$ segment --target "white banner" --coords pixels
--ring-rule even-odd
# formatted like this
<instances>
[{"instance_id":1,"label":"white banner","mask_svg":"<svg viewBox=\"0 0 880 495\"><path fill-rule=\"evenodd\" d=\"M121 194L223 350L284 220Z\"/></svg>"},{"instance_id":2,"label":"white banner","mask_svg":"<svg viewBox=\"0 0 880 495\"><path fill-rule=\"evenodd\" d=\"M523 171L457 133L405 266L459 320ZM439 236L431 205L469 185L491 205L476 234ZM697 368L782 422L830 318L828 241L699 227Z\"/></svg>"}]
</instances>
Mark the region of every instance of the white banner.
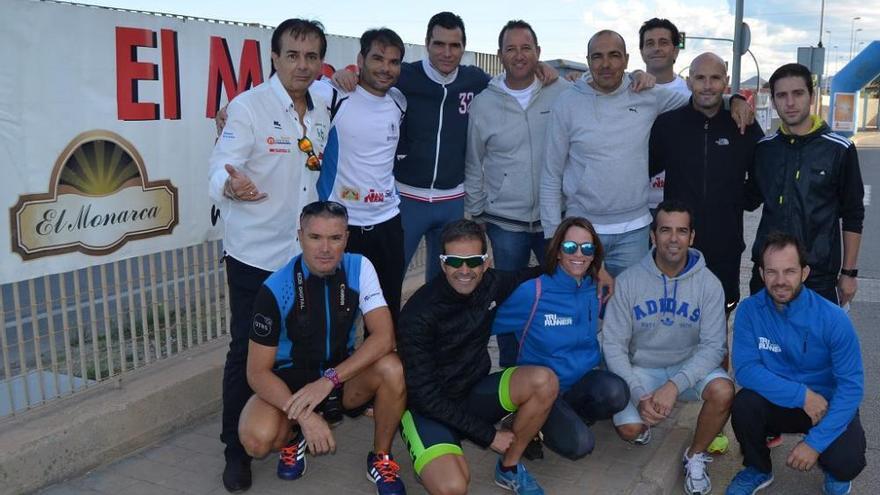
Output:
<instances>
[{"instance_id":1,"label":"white banner","mask_svg":"<svg viewBox=\"0 0 880 495\"><path fill-rule=\"evenodd\" d=\"M0 18L0 160L0 200L8 214L0 215L0 227L11 241L0 249L0 284L191 245L221 237L207 192L207 163L216 135L213 115L232 96L270 77L271 29L73 5L17 0L3 0L3 14ZM359 46L357 38L329 36L326 63L340 69L355 62ZM424 57L422 46L407 45L406 61Z\"/></svg>"}]
</instances>

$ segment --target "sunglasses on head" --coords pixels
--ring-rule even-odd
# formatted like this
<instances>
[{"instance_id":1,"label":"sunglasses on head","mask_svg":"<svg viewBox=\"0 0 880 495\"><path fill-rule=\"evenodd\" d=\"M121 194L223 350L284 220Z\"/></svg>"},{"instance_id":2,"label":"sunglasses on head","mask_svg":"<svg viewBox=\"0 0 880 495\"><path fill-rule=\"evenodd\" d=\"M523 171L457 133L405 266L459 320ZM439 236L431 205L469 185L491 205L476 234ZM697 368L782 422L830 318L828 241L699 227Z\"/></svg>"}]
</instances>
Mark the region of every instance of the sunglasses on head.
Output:
<instances>
[{"instance_id":1,"label":"sunglasses on head","mask_svg":"<svg viewBox=\"0 0 880 495\"><path fill-rule=\"evenodd\" d=\"M594 255L595 251L595 246L592 242L587 242L579 244L574 241L565 241L561 243L561 250L563 253L571 255L576 253L577 250L580 246L581 253L586 256L590 256Z\"/></svg>"},{"instance_id":2,"label":"sunglasses on head","mask_svg":"<svg viewBox=\"0 0 880 495\"><path fill-rule=\"evenodd\" d=\"M439 255L441 262L453 268L458 268L465 264L471 268L475 268L484 264L489 254L482 254L480 255L461 256L449 255Z\"/></svg>"},{"instance_id":3,"label":"sunglasses on head","mask_svg":"<svg viewBox=\"0 0 880 495\"><path fill-rule=\"evenodd\" d=\"M308 154L305 165L310 171L319 171L321 167L320 161L317 155L315 154L313 145L311 141L308 137L304 137L297 140L299 150Z\"/></svg>"}]
</instances>

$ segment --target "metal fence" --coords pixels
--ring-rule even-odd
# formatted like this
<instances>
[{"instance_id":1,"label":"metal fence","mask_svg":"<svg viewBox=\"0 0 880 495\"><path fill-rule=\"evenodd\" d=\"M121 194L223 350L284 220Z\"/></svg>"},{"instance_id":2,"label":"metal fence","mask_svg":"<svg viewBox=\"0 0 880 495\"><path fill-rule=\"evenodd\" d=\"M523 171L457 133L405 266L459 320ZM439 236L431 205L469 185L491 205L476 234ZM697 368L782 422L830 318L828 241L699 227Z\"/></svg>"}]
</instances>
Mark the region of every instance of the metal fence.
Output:
<instances>
[{"instance_id":1,"label":"metal fence","mask_svg":"<svg viewBox=\"0 0 880 495\"><path fill-rule=\"evenodd\" d=\"M110 380L124 380L126 373L153 364L227 334L229 330L229 312L221 241L210 241L202 244L94 266L71 272L41 277L0 287L0 374L0 418L15 415ZM420 276L425 265L424 248L420 246L407 275Z\"/></svg>"}]
</instances>

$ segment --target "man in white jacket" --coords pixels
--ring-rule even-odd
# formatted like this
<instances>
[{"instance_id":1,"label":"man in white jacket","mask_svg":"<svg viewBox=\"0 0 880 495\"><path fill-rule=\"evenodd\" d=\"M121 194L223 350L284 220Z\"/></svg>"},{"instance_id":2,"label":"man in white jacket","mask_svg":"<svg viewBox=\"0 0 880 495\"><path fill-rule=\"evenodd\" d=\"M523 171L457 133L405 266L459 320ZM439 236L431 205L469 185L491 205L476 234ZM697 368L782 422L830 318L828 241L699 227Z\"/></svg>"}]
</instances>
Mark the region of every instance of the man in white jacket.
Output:
<instances>
[{"instance_id":1,"label":"man in white jacket","mask_svg":"<svg viewBox=\"0 0 880 495\"><path fill-rule=\"evenodd\" d=\"M625 380L631 390L631 403L612 419L621 437L638 444L650 441L650 426L662 422L669 416L677 399L703 401L692 443L684 453L685 489L688 494L707 494L712 489L705 465L711 459L705 451L728 420L734 394L733 382L720 365L727 351L723 290L720 282L706 267L704 258L698 250L690 248L694 235L691 210L681 202L672 200L660 203L650 233L655 249L635 265L624 271L617 280L615 293L607 310L603 333L603 350L608 369Z\"/></svg>"}]
</instances>

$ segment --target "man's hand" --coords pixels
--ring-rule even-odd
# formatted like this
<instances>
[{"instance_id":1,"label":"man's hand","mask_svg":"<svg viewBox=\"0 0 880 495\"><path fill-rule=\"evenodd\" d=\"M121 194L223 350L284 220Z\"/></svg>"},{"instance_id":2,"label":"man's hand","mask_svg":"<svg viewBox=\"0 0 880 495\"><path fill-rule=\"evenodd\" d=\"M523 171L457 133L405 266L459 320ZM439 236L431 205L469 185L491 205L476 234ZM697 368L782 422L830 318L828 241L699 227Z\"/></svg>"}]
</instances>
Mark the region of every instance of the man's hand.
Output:
<instances>
[{"instance_id":1,"label":"man's hand","mask_svg":"<svg viewBox=\"0 0 880 495\"><path fill-rule=\"evenodd\" d=\"M813 468L817 461L819 456L819 453L802 440L791 450L786 462L787 465L792 468L801 471L808 471Z\"/></svg>"},{"instance_id":2,"label":"man's hand","mask_svg":"<svg viewBox=\"0 0 880 495\"><path fill-rule=\"evenodd\" d=\"M349 70L342 69L337 71L332 75L331 79L337 87L347 92L354 92L359 81L359 75Z\"/></svg>"},{"instance_id":3,"label":"man's hand","mask_svg":"<svg viewBox=\"0 0 880 495\"><path fill-rule=\"evenodd\" d=\"M858 288L857 278L844 275L840 275L838 279L837 289L840 306L844 306L850 302L851 302Z\"/></svg>"},{"instance_id":4,"label":"man's hand","mask_svg":"<svg viewBox=\"0 0 880 495\"><path fill-rule=\"evenodd\" d=\"M536 77L541 81L543 86L548 86L552 84L557 81L559 77L559 73L556 69L549 65L543 62L539 62L536 68Z\"/></svg>"},{"instance_id":5,"label":"man's hand","mask_svg":"<svg viewBox=\"0 0 880 495\"><path fill-rule=\"evenodd\" d=\"M568 81L573 83L577 81L583 77L583 73L581 73L577 71L569 71L564 77L564 79Z\"/></svg>"},{"instance_id":6,"label":"man's hand","mask_svg":"<svg viewBox=\"0 0 880 495\"><path fill-rule=\"evenodd\" d=\"M653 392L652 397L653 395L652 401L654 410L665 418L668 417L671 412L679 393L678 387L672 381L668 381L662 386Z\"/></svg>"},{"instance_id":7,"label":"man's hand","mask_svg":"<svg viewBox=\"0 0 880 495\"><path fill-rule=\"evenodd\" d=\"M215 123L217 131L217 134L219 137L222 131L225 126L228 116L227 107L228 107L228 103L222 107L215 116Z\"/></svg>"},{"instance_id":8,"label":"man's hand","mask_svg":"<svg viewBox=\"0 0 880 495\"><path fill-rule=\"evenodd\" d=\"M804 402L803 409L810 417L813 425L818 424L827 412L828 404L827 400L822 396L807 388Z\"/></svg>"},{"instance_id":9,"label":"man's hand","mask_svg":"<svg viewBox=\"0 0 880 495\"><path fill-rule=\"evenodd\" d=\"M642 70L636 70L631 73L632 82L630 87L637 93L654 87L656 83L656 77Z\"/></svg>"},{"instance_id":10,"label":"man's hand","mask_svg":"<svg viewBox=\"0 0 880 495\"><path fill-rule=\"evenodd\" d=\"M655 411L653 401L653 394L642 396L637 409L641 418L647 425L652 426L656 425L666 418Z\"/></svg>"},{"instance_id":11,"label":"man's hand","mask_svg":"<svg viewBox=\"0 0 880 495\"><path fill-rule=\"evenodd\" d=\"M490 446L492 450L500 454L504 454L516 438L515 434L511 431L505 430L498 430Z\"/></svg>"},{"instance_id":12,"label":"man's hand","mask_svg":"<svg viewBox=\"0 0 880 495\"><path fill-rule=\"evenodd\" d=\"M229 176L224 186L224 194L233 199L241 201L259 201L268 197L268 194L260 192L251 179L244 173L239 171L234 167L226 163L225 168Z\"/></svg>"},{"instance_id":13,"label":"man's hand","mask_svg":"<svg viewBox=\"0 0 880 495\"><path fill-rule=\"evenodd\" d=\"M306 385L293 394L286 404L283 410L287 413L288 419L296 420L305 419L311 414L315 407L319 404L329 395L333 388L333 383L328 379L323 377Z\"/></svg>"},{"instance_id":14,"label":"man's hand","mask_svg":"<svg viewBox=\"0 0 880 495\"><path fill-rule=\"evenodd\" d=\"M614 293L614 286L615 282L613 277L608 273L603 263L598 272L596 281L597 287L597 294L601 304L607 303L607 302Z\"/></svg>"},{"instance_id":15,"label":"man's hand","mask_svg":"<svg viewBox=\"0 0 880 495\"><path fill-rule=\"evenodd\" d=\"M331 431L326 421L319 414L312 414L298 422L310 452L314 455L321 455L329 453L335 453L336 447L335 440Z\"/></svg>"},{"instance_id":16,"label":"man's hand","mask_svg":"<svg viewBox=\"0 0 880 495\"><path fill-rule=\"evenodd\" d=\"M742 98L732 98L730 100L730 109L732 117L736 123L740 131L741 135L744 135L747 127L753 123L755 119L755 114L753 110L746 100Z\"/></svg>"}]
</instances>

